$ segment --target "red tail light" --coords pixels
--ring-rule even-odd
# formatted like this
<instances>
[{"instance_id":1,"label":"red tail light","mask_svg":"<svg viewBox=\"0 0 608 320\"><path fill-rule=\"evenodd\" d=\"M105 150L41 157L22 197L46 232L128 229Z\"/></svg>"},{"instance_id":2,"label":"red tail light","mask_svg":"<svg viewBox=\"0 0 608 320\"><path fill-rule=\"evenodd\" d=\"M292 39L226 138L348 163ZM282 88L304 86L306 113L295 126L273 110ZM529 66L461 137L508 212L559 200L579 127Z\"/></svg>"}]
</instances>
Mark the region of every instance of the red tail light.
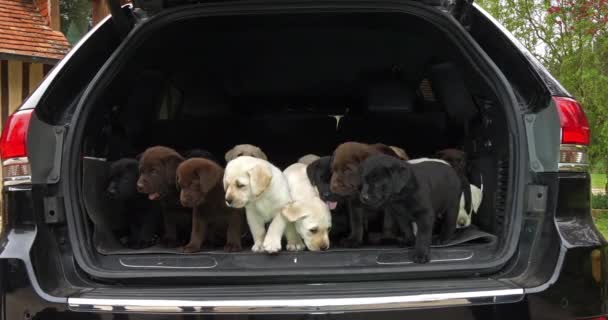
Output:
<instances>
[{"instance_id":1,"label":"red tail light","mask_svg":"<svg viewBox=\"0 0 608 320\"><path fill-rule=\"evenodd\" d=\"M553 99L557 107L558 113L559 115L562 132L561 140L562 144L568 144L589 145L590 137L590 132L588 122L583 110L579 103L573 99L564 97L554 97Z\"/></svg>"},{"instance_id":2,"label":"red tail light","mask_svg":"<svg viewBox=\"0 0 608 320\"><path fill-rule=\"evenodd\" d=\"M590 142L590 132L588 122L583 110L579 103L575 99L564 97L552 97L559 115L561 130L561 137L559 167L559 171L586 171L589 165L588 158L588 146Z\"/></svg>"},{"instance_id":3,"label":"red tail light","mask_svg":"<svg viewBox=\"0 0 608 320\"><path fill-rule=\"evenodd\" d=\"M33 110L29 109L16 112L10 116L4 126L0 140L0 157L4 160L19 157L27 157L27 134L31 115Z\"/></svg>"},{"instance_id":4,"label":"red tail light","mask_svg":"<svg viewBox=\"0 0 608 320\"><path fill-rule=\"evenodd\" d=\"M0 139L0 156L2 159L2 173L4 185L13 185L31 182L30 167L27 155L27 135L30 121L33 109L18 111L10 116L4 125Z\"/></svg>"}]
</instances>

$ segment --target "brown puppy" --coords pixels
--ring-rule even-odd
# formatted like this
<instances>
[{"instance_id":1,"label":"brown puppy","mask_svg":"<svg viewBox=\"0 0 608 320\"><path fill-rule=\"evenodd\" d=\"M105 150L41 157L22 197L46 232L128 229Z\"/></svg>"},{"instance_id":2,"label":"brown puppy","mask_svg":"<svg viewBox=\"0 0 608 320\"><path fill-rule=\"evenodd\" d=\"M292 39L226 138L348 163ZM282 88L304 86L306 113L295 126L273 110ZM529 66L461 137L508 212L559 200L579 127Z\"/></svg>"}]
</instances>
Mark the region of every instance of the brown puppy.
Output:
<instances>
[{"instance_id":1,"label":"brown puppy","mask_svg":"<svg viewBox=\"0 0 608 320\"><path fill-rule=\"evenodd\" d=\"M332 173L330 185L330 190L333 192L343 196L351 195L357 192L361 184L360 177L360 164L367 158L372 155L381 154L385 154L399 158L399 155L390 147L386 145L378 143L374 144L367 144L355 142L347 142L340 145L336 148L332 157L331 165Z\"/></svg>"},{"instance_id":2,"label":"brown puppy","mask_svg":"<svg viewBox=\"0 0 608 320\"><path fill-rule=\"evenodd\" d=\"M202 245L208 242L213 243L217 236L223 239L222 234L226 234L224 250L229 252L241 250L241 232L245 214L243 209L229 208L225 203L222 179L225 170L213 161L202 158L191 158L183 162L178 166L176 174L177 184L180 188L180 201L184 207L193 208L192 215L192 229L190 241L181 251L188 253L200 251Z\"/></svg>"},{"instance_id":3,"label":"brown puppy","mask_svg":"<svg viewBox=\"0 0 608 320\"><path fill-rule=\"evenodd\" d=\"M338 146L334 152L330 164L332 172L330 183L330 191L337 194L348 198L350 228L350 232L349 236L341 240L342 245L348 247L357 247L362 244L368 225L368 219L379 214L384 214L383 233L383 237L387 238L393 238L393 224L392 217L379 210L364 207L360 201L358 195L361 183L361 163L371 155L386 154L398 158L401 156L392 148L383 144L367 144L355 142L347 142Z\"/></svg>"},{"instance_id":4,"label":"brown puppy","mask_svg":"<svg viewBox=\"0 0 608 320\"><path fill-rule=\"evenodd\" d=\"M179 204L178 193L175 184L175 176L178 165L184 160L182 156L174 150L170 148L162 146L156 146L149 148L143 152L139 161L139 166L140 176L137 182L137 188L139 192L147 194L149 200L159 200L162 210L164 227L162 241L166 245L170 247L175 247L187 240L185 237L179 237L183 232L191 228L187 210Z\"/></svg>"}]
</instances>

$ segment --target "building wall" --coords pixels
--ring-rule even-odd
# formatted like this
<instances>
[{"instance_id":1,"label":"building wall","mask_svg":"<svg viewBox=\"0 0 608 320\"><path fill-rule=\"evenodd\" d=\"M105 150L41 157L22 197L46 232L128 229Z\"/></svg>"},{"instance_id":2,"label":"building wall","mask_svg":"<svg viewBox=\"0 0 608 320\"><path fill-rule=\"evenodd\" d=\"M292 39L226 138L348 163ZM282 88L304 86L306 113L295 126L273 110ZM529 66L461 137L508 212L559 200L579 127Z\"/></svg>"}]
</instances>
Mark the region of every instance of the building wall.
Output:
<instances>
[{"instance_id":1,"label":"building wall","mask_svg":"<svg viewBox=\"0 0 608 320\"><path fill-rule=\"evenodd\" d=\"M34 90L35 90L43 78L50 68L50 66L39 63L33 63L14 60L0 60L0 122L2 127L8 116L14 112L29 95Z\"/></svg>"}]
</instances>

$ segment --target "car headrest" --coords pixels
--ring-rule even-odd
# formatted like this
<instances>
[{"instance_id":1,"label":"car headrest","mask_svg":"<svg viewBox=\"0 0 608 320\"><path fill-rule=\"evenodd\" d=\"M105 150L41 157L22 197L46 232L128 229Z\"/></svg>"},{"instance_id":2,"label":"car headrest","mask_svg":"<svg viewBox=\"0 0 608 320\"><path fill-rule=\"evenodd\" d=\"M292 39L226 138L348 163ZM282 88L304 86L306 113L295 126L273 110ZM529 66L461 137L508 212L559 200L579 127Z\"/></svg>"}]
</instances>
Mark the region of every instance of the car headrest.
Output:
<instances>
[{"instance_id":1,"label":"car headrest","mask_svg":"<svg viewBox=\"0 0 608 320\"><path fill-rule=\"evenodd\" d=\"M460 70L453 64L448 62L435 65L430 68L430 79L433 92L438 102L444 106L451 121L462 123L467 121L475 115L478 111L471 94L466 85Z\"/></svg>"},{"instance_id":2,"label":"car headrest","mask_svg":"<svg viewBox=\"0 0 608 320\"><path fill-rule=\"evenodd\" d=\"M397 81L389 81L377 84L369 88L368 95L368 111L373 112L410 112L414 111L415 101L416 96L414 91L407 86L407 84Z\"/></svg>"}]
</instances>

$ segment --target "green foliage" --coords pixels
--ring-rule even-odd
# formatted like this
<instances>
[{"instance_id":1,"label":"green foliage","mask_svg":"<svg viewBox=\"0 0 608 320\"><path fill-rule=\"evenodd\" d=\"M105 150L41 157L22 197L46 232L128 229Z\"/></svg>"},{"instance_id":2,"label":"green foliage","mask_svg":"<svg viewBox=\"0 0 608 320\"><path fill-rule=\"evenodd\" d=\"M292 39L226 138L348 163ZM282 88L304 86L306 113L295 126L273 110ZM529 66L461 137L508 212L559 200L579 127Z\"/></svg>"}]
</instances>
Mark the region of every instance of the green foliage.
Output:
<instances>
[{"instance_id":1,"label":"green foliage","mask_svg":"<svg viewBox=\"0 0 608 320\"><path fill-rule=\"evenodd\" d=\"M591 167L608 175L608 83L608 0L477 0L478 4L489 12L517 37L549 70L582 105L588 117L592 134L590 151Z\"/></svg>"},{"instance_id":2,"label":"green foliage","mask_svg":"<svg viewBox=\"0 0 608 320\"><path fill-rule=\"evenodd\" d=\"M90 19L91 9L90 0L60 0L61 31L62 31L70 43L73 45L88 31L91 23L91 17Z\"/></svg>"},{"instance_id":3,"label":"green foliage","mask_svg":"<svg viewBox=\"0 0 608 320\"><path fill-rule=\"evenodd\" d=\"M593 194L591 200L591 205L593 209L608 209L608 195L604 194Z\"/></svg>"}]
</instances>

